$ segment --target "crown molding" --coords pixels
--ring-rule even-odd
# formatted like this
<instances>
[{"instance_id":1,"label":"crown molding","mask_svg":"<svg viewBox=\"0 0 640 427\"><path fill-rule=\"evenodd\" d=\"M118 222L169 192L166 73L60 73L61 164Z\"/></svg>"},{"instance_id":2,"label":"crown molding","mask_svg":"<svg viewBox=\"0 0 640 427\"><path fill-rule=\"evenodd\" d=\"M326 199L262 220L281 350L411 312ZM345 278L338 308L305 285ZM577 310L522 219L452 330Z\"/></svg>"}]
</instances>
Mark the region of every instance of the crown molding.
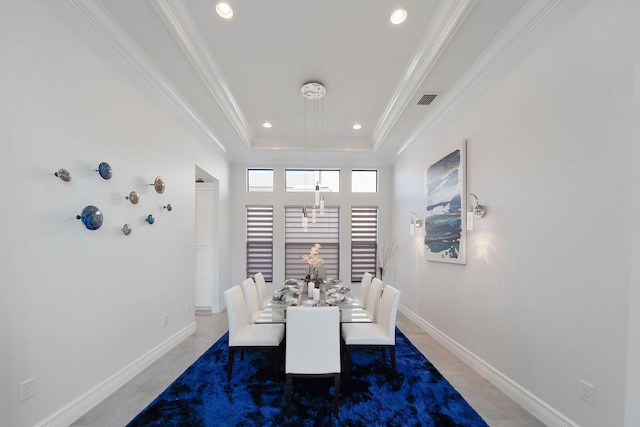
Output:
<instances>
[{"instance_id":1,"label":"crown molding","mask_svg":"<svg viewBox=\"0 0 640 427\"><path fill-rule=\"evenodd\" d=\"M89 2L78 0L67 0L142 76L160 93L181 116L207 139L212 143L217 150L224 154L227 151L225 147L189 104L165 77L136 43L132 41L124 29L120 26L106 9L98 2Z\"/></svg>"},{"instance_id":2,"label":"crown molding","mask_svg":"<svg viewBox=\"0 0 640 427\"><path fill-rule=\"evenodd\" d=\"M273 168L279 167L286 168L295 168L310 169L323 168L332 169L339 168L344 170L362 168L367 168L376 169L382 167L391 167L392 163L390 158L379 155L365 156L357 152L345 152L341 153L335 152L327 153L323 153L317 161L300 151L282 150L284 151L272 150L261 150L258 158L253 154L240 154L234 157L230 162L235 165L258 167L262 164L264 167Z\"/></svg>"},{"instance_id":3,"label":"crown molding","mask_svg":"<svg viewBox=\"0 0 640 427\"><path fill-rule=\"evenodd\" d=\"M236 131L242 141L247 148L251 148L251 143L253 136L250 126L238 103L233 95L221 68L211 54L203 35L195 21L182 2L178 2L167 0L150 0L163 19L166 25L172 32L180 47L193 66L212 96L216 101Z\"/></svg>"},{"instance_id":4,"label":"crown molding","mask_svg":"<svg viewBox=\"0 0 640 427\"><path fill-rule=\"evenodd\" d=\"M438 103L426 119L421 122L398 150L396 156L400 158L419 141L456 105L497 65L501 62L504 57L531 31L550 13L561 0L548 0L544 1L529 1L519 13L461 78Z\"/></svg>"},{"instance_id":5,"label":"crown molding","mask_svg":"<svg viewBox=\"0 0 640 427\"><path fill-rule=\"evenodd\" d=\"M435 64L440 55L463 21L466 15L477 1L475 0L458 0L454 2L443 2L448 8L441 8L438 14L442 19L436 17L433 22L442 22L440 28L436 31L435 36L430 32L426 32L418 45L418 50L414 55L395 88L381 116L372 132L372 146L374 151L378 150L386 137L399 118L422 83Z\"/></svg>"},{"instance_id":6,"label":"crown molding","mask_svg":"<svg viewBox=\"0 0 640 427\"><path fill-rule=\"evenodd\" d=\"M368 139L364 138L323 138L316 150L308 148L310 154L316 151L320 153L333 152L373 152L372 148L369 143ZM264 137L259 137L254 142L252 148L256 150L273 150L275 151L282 150L305 151L305 145L301 143L302 138L292 137L282 137L278 138Z\"/></svg>"}]
</instances>

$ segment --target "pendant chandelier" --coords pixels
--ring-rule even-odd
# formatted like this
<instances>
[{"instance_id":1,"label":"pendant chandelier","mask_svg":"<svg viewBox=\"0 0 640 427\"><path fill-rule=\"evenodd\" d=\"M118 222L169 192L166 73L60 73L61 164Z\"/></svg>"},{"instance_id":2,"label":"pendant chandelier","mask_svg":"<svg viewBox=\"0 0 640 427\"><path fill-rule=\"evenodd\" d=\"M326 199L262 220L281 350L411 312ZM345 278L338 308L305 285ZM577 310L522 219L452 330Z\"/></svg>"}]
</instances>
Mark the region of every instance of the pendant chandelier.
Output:
<instances>
[{"instance_id":1,"label":"pendant chandelier","mask_svg":"<svg viewBox=\"0 0 640 427\"><path fill-rule=\"evenodd\" d=\"M301 94L306 98L305 105L305 132L307 123L307 105L310 101L313 107L311 112L313 115L313 140L314 162L317 166L318 162L319 142L319 134L322 129L323 123L323 106L322 99L326 93L326 88L322 83L311 81L304 84L301 88ZM320 181L318 180L315 184L314 204L311 210L311 219L314 224L316 221L316 209L319 209L320 215L324 215L324 197L320 195ZM305 232L308 230L308 220L309 214L305 206L302 213L302 225Z\"/></svg>"}]
</instances>

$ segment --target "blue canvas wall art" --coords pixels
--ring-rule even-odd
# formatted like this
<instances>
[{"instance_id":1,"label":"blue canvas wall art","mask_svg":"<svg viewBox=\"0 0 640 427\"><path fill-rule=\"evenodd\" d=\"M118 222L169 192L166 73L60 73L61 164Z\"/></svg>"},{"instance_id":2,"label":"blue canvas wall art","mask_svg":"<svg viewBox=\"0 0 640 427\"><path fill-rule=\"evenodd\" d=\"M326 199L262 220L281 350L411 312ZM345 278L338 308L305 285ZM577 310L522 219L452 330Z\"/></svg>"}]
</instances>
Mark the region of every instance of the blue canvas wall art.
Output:
<instances>
[{"instance_id":1,"label":"blue canvas wall art","mask_svg":"<svg viewBox=\"0 0 640 427\"><path fill-rule=\"evenodd\" d=\"M428 260L463 264L466 263L465 238L463 223L464 215L463 205L465 174L465 149L464 144L459 148L454 149L441 158L430 164L426 172L426 184L427 201L425 223L425 236L426 256Z\"/></svg>"}]
</instances>

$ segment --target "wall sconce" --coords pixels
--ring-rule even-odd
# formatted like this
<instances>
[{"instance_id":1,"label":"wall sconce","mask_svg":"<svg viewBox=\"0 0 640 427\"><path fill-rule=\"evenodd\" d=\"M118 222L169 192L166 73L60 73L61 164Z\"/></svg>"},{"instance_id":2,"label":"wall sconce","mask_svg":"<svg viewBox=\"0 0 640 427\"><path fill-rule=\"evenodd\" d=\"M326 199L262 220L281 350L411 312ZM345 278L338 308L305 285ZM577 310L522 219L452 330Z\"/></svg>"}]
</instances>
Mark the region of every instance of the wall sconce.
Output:
<instances>
[{"instance_id":1,"label":"wall sconce","mask_svg":"<svg viewBox=\"0 0 640 427\"><path fill-rule=\"evenodd\" d=\"M414 235L416 226L418 228L419 228L423 226L423 220L419 219L417 213L413 212L411 212L410 233L410 235Z\"/></svg>"},{"instance_id":2,"label":"wall sconce","mask_svg":"<svg viewBox=\"0 0 640 427\"><path fill-rule=\"evenodd\" d=\"M484 217L487 211L486 206L479 203L477 196L473 193L469 193L469 201L467 215L467 230L473 230L473 220L474 214L479 217ZM475 205L471 201L471 195L475 200Z\"/></svg>"}]
</instances>

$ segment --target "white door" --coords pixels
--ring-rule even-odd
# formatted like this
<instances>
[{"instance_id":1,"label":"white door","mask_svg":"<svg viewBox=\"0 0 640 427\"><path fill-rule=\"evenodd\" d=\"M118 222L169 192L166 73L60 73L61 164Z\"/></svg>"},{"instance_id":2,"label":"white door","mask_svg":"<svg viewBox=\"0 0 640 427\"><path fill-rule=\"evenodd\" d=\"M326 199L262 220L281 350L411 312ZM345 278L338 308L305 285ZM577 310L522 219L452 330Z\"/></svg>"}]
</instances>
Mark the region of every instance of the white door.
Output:
<instances>
[{"instance_id":1,"label":"white door","mask_svg":"<svg viewBox=\"0 0 640 427\"><path fill-rule=\"evenodd\" d=\"M196 271L195 308L198 310L205 310L215 312L216 306L218 305L214 298L218 293L215 288L216 280L214 280L214 185L211 183L196 183Z\"/></svg>"}]
</instances>

